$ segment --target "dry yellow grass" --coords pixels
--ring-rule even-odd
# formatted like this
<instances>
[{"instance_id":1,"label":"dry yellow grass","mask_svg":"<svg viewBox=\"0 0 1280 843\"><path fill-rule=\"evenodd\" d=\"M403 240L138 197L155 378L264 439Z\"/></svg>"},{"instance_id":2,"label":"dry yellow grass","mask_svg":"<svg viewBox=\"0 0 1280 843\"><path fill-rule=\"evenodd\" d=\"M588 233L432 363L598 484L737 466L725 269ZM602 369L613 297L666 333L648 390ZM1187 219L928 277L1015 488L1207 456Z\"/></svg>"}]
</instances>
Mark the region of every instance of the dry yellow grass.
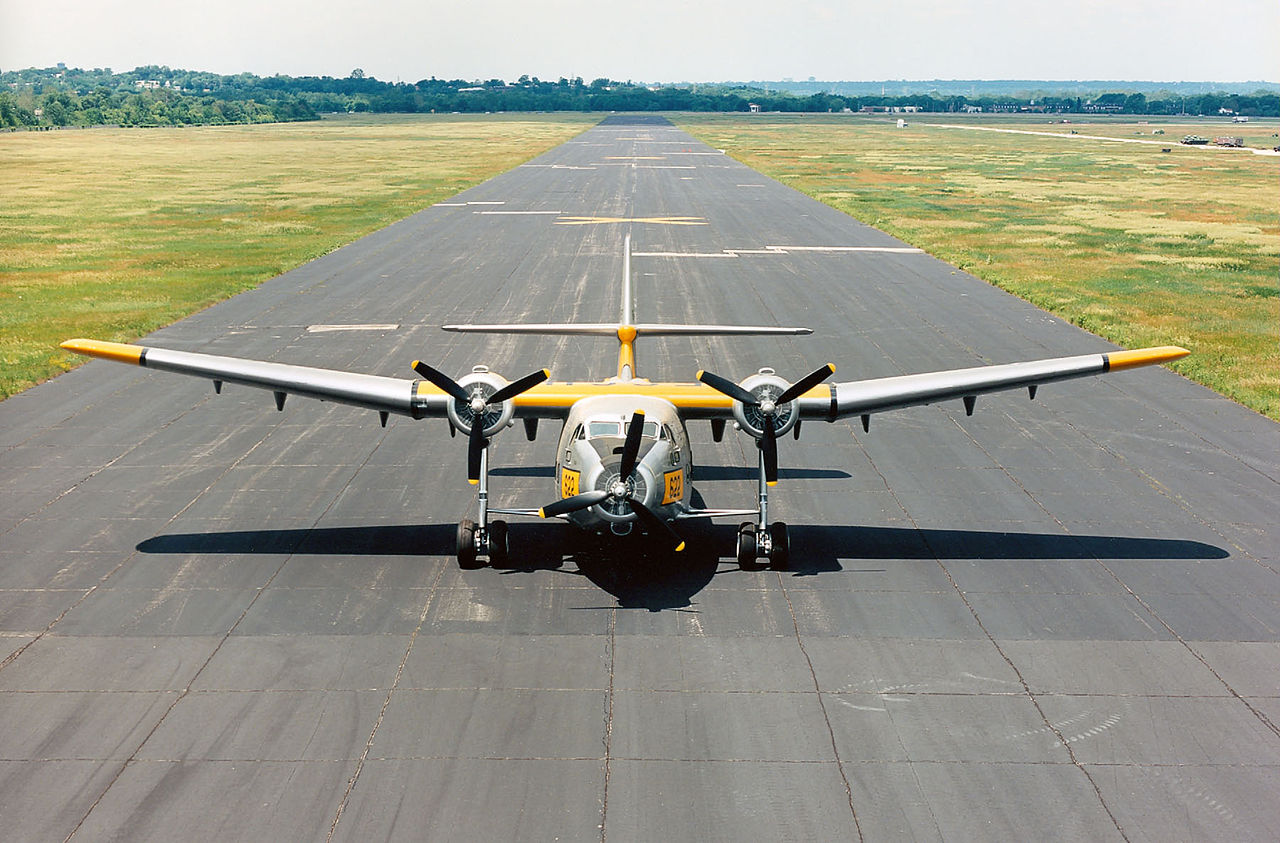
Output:
<instances>
[{"instance_id":1,"label":"dry yellow grass","mask_svg":"<svg viewBox=\"0 0 1280 843\"><path fill-rule=\"evenodd\" d=\"M1182 147L1176 142L1184 133L1245 135L1261 147L1280 123L1250 123L1247 133L1237 127L1105 121L1075 128L1082 133L1131 138L1164 127L1165 141L1151 145L937 127L924 115L901 130L889 121L846 116L682 116L683 127L755 168L1124 346L1183 344L1195 353L1171 367L1273 418L1280 419L1280 350L1275 339L1280 320L1280 194L1276 190L1280 159L1240 151ZM1068 127L1049 127L1046 119L988 118L966 124L1068 132Z\"/></svg>"},{"instance_id":2,"label":"dry yellow grass","mask_svg":"<svg viewBox=\"0 0 1280 843\"><path fill-rule=\"evenodd\" d=\"M0 135L0 335L0 398L69 368L74 358L56 347L63 338L82 335L128 341L320 255L516 165L586 129L600 118L580 115L344 117L311 123L169 129L110 129Z\"/></svg>"}]
</instances>

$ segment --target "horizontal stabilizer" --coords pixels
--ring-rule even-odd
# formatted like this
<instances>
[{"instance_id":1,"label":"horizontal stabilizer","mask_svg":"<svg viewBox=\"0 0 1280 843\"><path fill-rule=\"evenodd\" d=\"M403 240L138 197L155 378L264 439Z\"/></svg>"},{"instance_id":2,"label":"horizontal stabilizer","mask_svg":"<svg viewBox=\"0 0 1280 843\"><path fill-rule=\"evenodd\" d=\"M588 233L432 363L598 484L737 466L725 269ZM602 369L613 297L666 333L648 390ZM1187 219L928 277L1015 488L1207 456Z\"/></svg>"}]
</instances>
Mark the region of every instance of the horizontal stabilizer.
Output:
<instances>
[{"instance_id":1,"label":"horizontal stabilizer","mask_svg":"<svg viewBox=\"0 0 1280 843\"><path fill-rule=\"evenodd\" d=\"M632 326L637 336L715 336L758 335L807 335L812 333L812 329L800 327L718 325L693 325L641 323ZM442 330L454 332L509 334L571 335L616 336L625 325L596 323L557 324L551 323L531 323L527 324L501 324L445 325Z\"/></svg>"}]
</instances>

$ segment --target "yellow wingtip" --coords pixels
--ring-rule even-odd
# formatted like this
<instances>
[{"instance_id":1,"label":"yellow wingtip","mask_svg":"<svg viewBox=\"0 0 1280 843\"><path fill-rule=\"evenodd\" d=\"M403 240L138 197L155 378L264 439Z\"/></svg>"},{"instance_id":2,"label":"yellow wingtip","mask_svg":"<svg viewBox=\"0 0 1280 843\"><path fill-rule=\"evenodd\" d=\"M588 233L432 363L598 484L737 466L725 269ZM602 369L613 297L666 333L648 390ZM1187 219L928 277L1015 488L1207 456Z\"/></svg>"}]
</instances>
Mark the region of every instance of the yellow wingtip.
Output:
<instances>
[{"instance_id":1,"label":"yellow wingtip","mask_svg":"<svg viewBox=\"0 0 1280 843\"><path fill-rule=\"evenodd\" d=\"M677 547L675 548L675 552L682 552L685 548L685 542L681 541Z\"/></svg>"},{"instance_id":2,"label":"yellow wingtip","mask_svg":"<svg viewBox=\"0 0 1280 843\"><path fill-rule=\"evenodd\" d=\"M480 480L476 479L472 479L468 479L469 484L474 485L478 485Z\"/></svg>"},{"instance_id":3,"label":"yellow wingtip","mask_svg":"<svg viewBox=\"0 0 1280 843\"><path fill-rule=\"evenodd\" d=\"M767 485L768 486L772 487L777 485L778 481L774 480L775 481L766 481Z\"/></svg>"},{"instance_id":4,"label":"yellow wingtip","mask_svg":"<svg viewBox=\"0 0 1280 843\"><path fill-rule=\"evenodd\" d=\"M1191 353L1188 349L1174 346L1163 346L1135 350L1108 353L1109 367L1110 371L1115 371L1149 365L1160 364L1183 358Z\"/></svg>"},{"instance_id":5,"label":"yellow wingtip","mask_svg":"<svg viewBox=\"0 0 1280 843\"><path fill-rule=\"evenodd\" d=\"M136 365L140 364L143 352L147 349L141 346L119 343L78 338L65 341L60 344L61 348L82 355L128 363Z\"/></svg>"},{"instance_id":6,"label":"yellow wingtip","mask_svg":"<svg viewBox=\"0 0 1280 843\"><path fill-rule=\"evenodd\" d=\"M540 508L538 511L538 516L545 519L547 517L545 513L545 508Z\"/></svg>"}]
</instances>

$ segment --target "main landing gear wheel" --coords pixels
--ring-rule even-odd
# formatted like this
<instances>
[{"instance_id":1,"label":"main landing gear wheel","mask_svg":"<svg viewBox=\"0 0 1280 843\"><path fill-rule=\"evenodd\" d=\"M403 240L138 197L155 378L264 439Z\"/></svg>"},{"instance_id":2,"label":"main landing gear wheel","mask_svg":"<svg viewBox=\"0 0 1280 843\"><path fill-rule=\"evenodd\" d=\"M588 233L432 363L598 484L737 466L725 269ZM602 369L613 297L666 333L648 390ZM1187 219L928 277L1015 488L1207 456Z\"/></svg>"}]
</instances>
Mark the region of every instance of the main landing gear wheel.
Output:
<instances>
[{"instance_id":1,"label":"main landing gear wheel","mask_svg":"<svg viewBox=\"0 0 1280 843\"><path fill-rule=\"evenodd\" d=\"M497 568L504 567L508 564L509 556L508 526L505 521L498 520L490 522L488 534L488 553L490 565Z\"/></svg>"},{"instance_id":2,"label":"main landing gear wheel","mask_svg":"<svg viewBox=\"0 0 1280 843\"><path fill-rule=\"evenodd\" d=\"M483 562L478 560L478 550L476 545L477 529L475 522L469 519L463 519L458 525L456 535L456 553L459 567L465 569L475 569L483 566Z\"/></svg>"},{"instance_id":3,"label":"main landing gear wheel","mask_svg":"<svg viewBox=\"0 0 1280 843\"><path fill-rule=\"evenodd\" d=\"M776 522L763 531L759 531L755 523L745 522L740 525L737 535L737 560L742 570L758 570L763 567L758 560L767 558L770 568L779 571L788 569L790 558L789 530L784 522Z\"/></svg>"},{"instance_id":4,"label":"main landing gear wheel","mask_svg":"<svg viewBox=\"0 0 1280 843\"><path fill-rule=\"evenodd\" d=\"M784 571L788 569L790 557L789 534L787 525L783 522L775 522L769 529L771 544L769 556L770 566L773 570Z\"/></svg>"},{"instance_id":5,"label":"main landing gear wheel","mask_svg":"<svg viewBox=\"0 0 1280 843\"><path fill-rule=\"evenodd\" d=\"M758 570L760 566L756 562L758 546L755 523L745 522L740 525L737 535L737 560L741 570Z\"/></svg>"}]
</instances>

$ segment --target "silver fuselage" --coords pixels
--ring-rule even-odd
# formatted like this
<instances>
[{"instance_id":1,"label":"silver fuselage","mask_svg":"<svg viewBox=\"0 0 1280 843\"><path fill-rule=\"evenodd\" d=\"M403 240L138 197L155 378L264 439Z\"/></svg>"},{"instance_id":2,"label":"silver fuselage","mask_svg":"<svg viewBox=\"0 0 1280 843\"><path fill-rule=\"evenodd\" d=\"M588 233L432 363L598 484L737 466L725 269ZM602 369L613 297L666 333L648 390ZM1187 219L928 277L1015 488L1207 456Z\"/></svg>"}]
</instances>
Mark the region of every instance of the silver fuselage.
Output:
<instances>
[{"instance_id":1,"label":"silver fuselage","mask_svg":"<svg viewBox=\"0 0 1280 843\"><path fill-rule=\"evenodd\" d=\"M561 434L556 457L556 476L560 497L566 498L591 490L603 490L620 481L629 485L635 498L664 519L673 520L686 508L690 489L692 462L687 431L674 404L663 399L633 395L587 397L573 404ZM629 532L637 516L624 502L611 500L565 516L579 527L594 531ZM645 430L636 467L629 478L619 477L621 457L629 421L637 409L645 413Z\"/></svg>"}]
</instances>

